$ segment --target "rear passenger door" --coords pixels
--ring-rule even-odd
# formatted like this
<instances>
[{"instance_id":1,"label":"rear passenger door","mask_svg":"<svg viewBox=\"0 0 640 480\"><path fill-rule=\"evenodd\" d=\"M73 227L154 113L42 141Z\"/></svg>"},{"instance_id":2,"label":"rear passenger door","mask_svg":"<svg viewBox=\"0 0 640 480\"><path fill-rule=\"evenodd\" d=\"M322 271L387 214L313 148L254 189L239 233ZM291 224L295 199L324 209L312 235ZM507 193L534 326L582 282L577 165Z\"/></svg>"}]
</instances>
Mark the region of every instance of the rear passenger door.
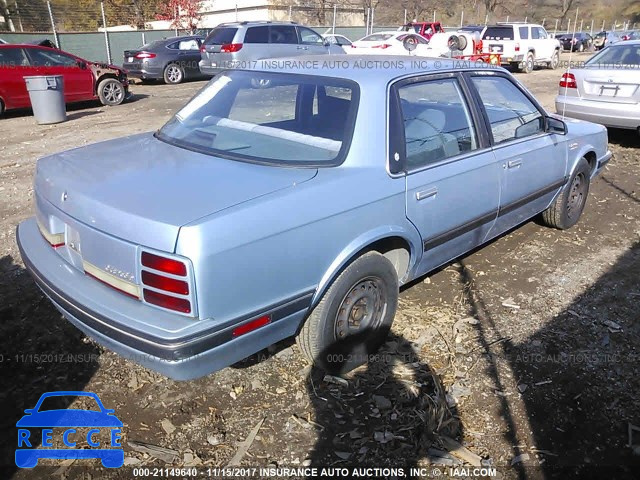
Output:
<instances>
[{"instance_id":1,"label":"rear passenger door","mask_svg":"<svg viewBox=\"0 0 640 480\"><path fill-rule=\"evenodd\" d=\"M418 271L423 274L481 244L488 235L496 217L499 203L500 167L489 147L485 130L477 111L468 102L467 88L454 73L402 80L392 88L391 112L398 111L394 116L400 119L396 121L390 143L391 167L395 161L403 162L406 185L406 215L419 231L422 238L424 252Z\"/></svg>"},{"instance_id":2,"label":"rear passenger door","mask_svg":"<svg viewBox=\"0 0 640 480\"><path fill-rule=\"evenodd\" d=\"M567 158L566 136L546 132L546 121L544 112L527 93L523 90L509 77L503 74L482 72L470 75L471 83L477 91L490 127L494 154L502 169L500 208L494 233L501 233L526 220L545 209L565 182Z\"/></svg>"}]
</instances>

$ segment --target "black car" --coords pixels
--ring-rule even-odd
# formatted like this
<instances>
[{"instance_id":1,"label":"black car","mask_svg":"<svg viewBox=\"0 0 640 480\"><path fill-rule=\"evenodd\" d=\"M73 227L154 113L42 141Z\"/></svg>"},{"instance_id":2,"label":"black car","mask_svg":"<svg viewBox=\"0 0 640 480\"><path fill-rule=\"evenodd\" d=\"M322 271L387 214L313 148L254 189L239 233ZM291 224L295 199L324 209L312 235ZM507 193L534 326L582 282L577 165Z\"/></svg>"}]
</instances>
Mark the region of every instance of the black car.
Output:
<instances>
[{"instance_id":1,"label":"black car","mask_svg":"<svg viewBox=\"0 0 640 480\"><path fill-rule=\"evenodd\" d=\"M590 49L593 43L593 39L590 34L582 32L578 32L574 33L562 34L555 36L560 42L563 50L568 50L582 52Z\"/></svg>"},{"instance_id":2,"label":"black car","mask_svg":"<svg viewBox=\"0 0 640 480\"><path fill-rule=\"evenodd\" d=\"M149 43L138 49L124 51L123 67L131 77L147 80L162 79L167 84L178 84L187 78L194 77L202 77L198 64L201 59L200 50L205 37L197 36L183 36L167 38Z\"/></svg>"}]
</instances>

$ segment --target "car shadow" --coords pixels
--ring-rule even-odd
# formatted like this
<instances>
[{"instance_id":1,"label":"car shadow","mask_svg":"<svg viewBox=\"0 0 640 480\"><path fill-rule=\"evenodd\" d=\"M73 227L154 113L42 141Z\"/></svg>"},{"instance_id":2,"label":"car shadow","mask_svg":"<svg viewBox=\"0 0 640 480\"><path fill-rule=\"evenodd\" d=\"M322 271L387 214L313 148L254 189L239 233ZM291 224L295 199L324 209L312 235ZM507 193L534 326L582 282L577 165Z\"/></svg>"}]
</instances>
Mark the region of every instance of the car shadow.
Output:
<instances>
[{"instance_id":1,"label":"car shadow","mask_svg":"<svg viewBox=\"0 0 640 480\"><path fill-rule=\"evenodd\" d=\"M33 408L42 394L51 391L82 391L98 368L99 348L84 340L82 333L65 320L36 286L30 275L9 256L2 256L0 260L0 408L2 412L0 423L0 478L9 479L16 471L14 456L17 445L17 434L16 423L24 414L24 409ZM31 441L34 448L41 443L34 434Z\"/></svg>"},{"instance_id":2,"label":"car shadow","mask_svg":"<svg viewBox=\"0 0 640 480\"><path fill-rule=\"evenodd\" d=\"M320 356L330 361L330 372L314 366L306 378L306 385L309 398L315 413L312 419L305 419L307 423L317 430L318 439L310 453L309 459L312 467L343 466L404 468L404 475L391 473L385 477L409 478L410 469L417 466L454 464L458 461L447 452L452 443L457 441L463 434L455 406L448 406L444 388L438 376L431 366L421 361L412 344L399 335L391 334L380 350L368 352L369 362L349 373L339 377L334 376L354 352L360 352L358 345L366 342L367 332L346 337L325 350Z\"/></svg>"},{"instance_id":3,"label":"car shadow","mask_svg":"<svg viewBox=\"0 0 640 480\"><path fill-rule=\"evenodd\" d=\"M519 478L632 478L640 466L640 428L634 430L640 423L640 399L637 394L640 389L640 354L638 350L640 334L638 273L640 269L640 242L636 242L617 262L590 287L540 329L519 343L506 338L492 345L492 355L488 356L487 372L500 388L500 376L496 363L506 360L518 382L522 401L525 407L525 425L516 425L514 401L507 396L499 396L500 414L506 426L505 441L514 446L514 457L528 455L517 432L525 429L531 432L532 440L540 458L538 467L526 467L519 463L511 467ZM473 273L460 260L460 283L464 285L471 314L478 319L479 342L488 351L488 339L500 336L492 317L497 314L488 309L476 284Z\"/></svg>"},{"instance_id":4,"label":"car shadow","mask_svg":"<svg viewBox=\"0 0 640 480\"><path fill-rule=\"evenodd\" d=\"M640 135L638 131L630 130L626 129L608 128L608 134L609 142L614 143L623 147L630 148L640 148Z\"/></svg>"}]
</instances>

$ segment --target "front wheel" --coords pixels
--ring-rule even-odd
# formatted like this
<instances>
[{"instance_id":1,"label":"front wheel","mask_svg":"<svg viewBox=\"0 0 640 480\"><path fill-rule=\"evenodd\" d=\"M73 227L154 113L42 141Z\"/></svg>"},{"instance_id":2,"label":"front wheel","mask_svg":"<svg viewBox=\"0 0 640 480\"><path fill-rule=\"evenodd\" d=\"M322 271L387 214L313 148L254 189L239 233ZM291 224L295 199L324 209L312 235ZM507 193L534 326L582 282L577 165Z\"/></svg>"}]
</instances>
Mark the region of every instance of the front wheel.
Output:
<instances>
[{"instance_id":1,"label":"front wheel","mask_svg":"<svg viewBox=\"0 0 640 480\"><path fill-rule=\"evenodd\" d=\"M550 62L549 61L548 67L553 70L557 68L560 62L560 58L559 51L556 50L553 55Z\"/></svg>"},{"instance_id":2,"label":"front wheel","mask_svg":"<svg viewBox=\"0 0 640 480\"><path fill-rule=\"evenodd\" d=\"M579 162L573 174L563 190L551 206L542 213L542 219L545 225L554 228L565 230L575 225L578 221L586 204L590 183L591 170L586 159L582 158Z\"/></svg>"},{"instance_id":3,"label":"front wheel","mask_svg":"<svg viewBox=\"0 0 640 480\"><path fill-rule=\"evenodd\" d=\"M97 93L102 104L106 106L114 106L119 105L124 101L125 95L125 88L120 81L113 78L108 78L101 81L98 86Z\"/></svg>"},{"instance_id":4,"label":"front wheel","mask_svg":"<svg viewBox=\"0 0 640 480\"><path fill-rule=\"evenodd\" d=\"M313 310L303 326L297 338L297 342L303 353L312 363L330 373L336 374L347 372L367 362L370 358L384 342L390 329L397 308L399 287L397 275L393 264L379 252L369 252L355 259L334 281Z\"/></svg>"}]
</instances>

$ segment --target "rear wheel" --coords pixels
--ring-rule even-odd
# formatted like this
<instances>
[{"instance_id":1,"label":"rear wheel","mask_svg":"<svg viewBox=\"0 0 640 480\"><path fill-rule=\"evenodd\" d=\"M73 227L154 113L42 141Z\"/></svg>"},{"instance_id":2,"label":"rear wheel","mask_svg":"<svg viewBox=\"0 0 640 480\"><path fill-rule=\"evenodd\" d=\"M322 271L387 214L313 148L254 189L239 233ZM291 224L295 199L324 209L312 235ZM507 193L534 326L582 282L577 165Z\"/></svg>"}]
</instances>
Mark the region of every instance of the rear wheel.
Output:
<instances>
[{"instance_id":1,"label":"rear wheel","mask_svg":"<svg viewBox=\"0 0 640 480\"><path fill-rule=\"evenodd\" d=\"M185 74L183 68L176 64L170 64L165 67L164 71L163 76L165 83L170 84L177 84L181 83L184 79Z\"/></svg>"},{"instance_id":2,"label":"rear wheel","mask_svg":"<svg viewBox=\"0 0 640 480\"><path fill-rule=\"evenodd\" d=\"M120 104L124 101L125 95L125 88L119 80L112 78L108 78L101 81L98 86L97 91L98 96L102 104L106 106L115 106Z\"/></svg>"},{"instance_id":3,"label":"rear wheel","mask_svg":"<svg viewBox=\"0 0 640 480\"><path fill-rule=\"evenodd\" d=\"M544 224L550 227L563 230L571 227L577 223L585 206L589 190L591 170L586 159L582 158L579 162L573 174L564 189L550 207L542 213L542 217Z\"/></svg>"},{"instance_id":4,"label":"rear wheel","mask_svg":"<svg viewBox=\"0 0 640 480\"><path fill-rule=\"evenodd\" d=\"M522 68L522 72L528 74L532 72L534 68L534 56L532 52L529 52L526 57L523 63Z\"/></svg>"},{"instance_id":5,"label":"rear wheel","mask_svg":"<svg viewBox=\"0 0 640 480\"><path fill-rule=\"evenodd\" d=\"M313 310L303 326L297 338L297 343L304 354L312 363L330 373L345 373L367 362L372 354L384 343L394 318L397 306L399 289L397 275L393 264L379 252L369 252L355 259L334 281Z\"/></svg>"}]
</instances>

